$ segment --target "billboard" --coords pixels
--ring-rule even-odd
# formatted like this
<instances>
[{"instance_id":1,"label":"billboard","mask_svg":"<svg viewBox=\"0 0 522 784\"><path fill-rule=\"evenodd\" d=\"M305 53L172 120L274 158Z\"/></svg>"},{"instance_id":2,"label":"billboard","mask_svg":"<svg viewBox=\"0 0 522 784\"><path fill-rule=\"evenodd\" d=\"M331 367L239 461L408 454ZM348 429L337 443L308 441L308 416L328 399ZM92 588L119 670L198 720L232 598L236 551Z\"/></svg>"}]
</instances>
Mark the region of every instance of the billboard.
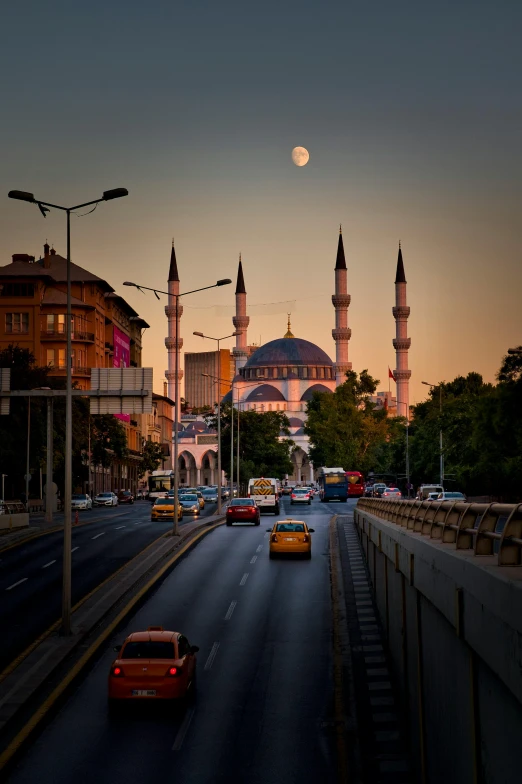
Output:
<instances>
[{"instance_id":1,"label":"billboard","mask_svg":"<svg viewBox=\"0 0 522 784\"><path fill-rule=\"evenodd\" d=\"M126 368L130 367L130 341L129 337L116 327L113 327L113 345L114 349L113 358L113 367L118 368ZM116 414L115 416L121 420L126 422L130 422L130 414Z\"/></svg>"}]
</instances>

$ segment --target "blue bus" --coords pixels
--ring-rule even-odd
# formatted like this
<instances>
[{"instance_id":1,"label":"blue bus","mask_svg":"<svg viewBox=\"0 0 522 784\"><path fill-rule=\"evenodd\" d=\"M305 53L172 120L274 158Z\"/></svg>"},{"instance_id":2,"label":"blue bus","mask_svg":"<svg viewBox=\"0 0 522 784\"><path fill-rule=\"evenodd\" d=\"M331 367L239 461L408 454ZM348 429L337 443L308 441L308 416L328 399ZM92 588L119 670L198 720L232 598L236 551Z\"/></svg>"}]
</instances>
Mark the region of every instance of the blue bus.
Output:
<instances>
[{"instance_id":1,"label":"blue bus","mask_svg":"<svg viewBox=\"0 0 522 784\"><path fill-rule=\"evenodd\" d=\"M320 489L320 498L321 502L327 502L333 500L346 501L348 497L348 479L346 473L342 467L331 468L327 467L322 467L319 472L318 481Z\"/></svg>"}]
</instances>

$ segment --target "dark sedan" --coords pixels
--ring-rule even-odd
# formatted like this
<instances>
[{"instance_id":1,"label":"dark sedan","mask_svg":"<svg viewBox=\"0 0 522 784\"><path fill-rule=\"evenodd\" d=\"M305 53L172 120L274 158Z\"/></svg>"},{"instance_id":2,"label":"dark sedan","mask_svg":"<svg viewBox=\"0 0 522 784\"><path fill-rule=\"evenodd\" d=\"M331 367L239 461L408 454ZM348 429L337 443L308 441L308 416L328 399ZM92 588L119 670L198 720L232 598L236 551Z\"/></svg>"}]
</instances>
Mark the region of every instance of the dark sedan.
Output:
<instances>
[{"instance_id":1,"label":"dark sedan","mask_svg":"<svg viewBox=\"0 0 522 784\"><path fill-rule=\"evenodd\" d=\"M121 504L125 503L132 504L134 503L134 495L128 490L123 490L118 493L118 502Z\"/></svg>"},{"instance_id":2,"label":"dark sedan","mask_svg":"<svg viewBox=\"0 0 522 784\"><path fill-rule=\"evenodd\" d=\"M251 498L236 498L238 499L233 499L227 509L226 518L226 525L229 526L236 522L252 523L255 525L260 525L260 509Z\"/></svg>"}]
</instances>

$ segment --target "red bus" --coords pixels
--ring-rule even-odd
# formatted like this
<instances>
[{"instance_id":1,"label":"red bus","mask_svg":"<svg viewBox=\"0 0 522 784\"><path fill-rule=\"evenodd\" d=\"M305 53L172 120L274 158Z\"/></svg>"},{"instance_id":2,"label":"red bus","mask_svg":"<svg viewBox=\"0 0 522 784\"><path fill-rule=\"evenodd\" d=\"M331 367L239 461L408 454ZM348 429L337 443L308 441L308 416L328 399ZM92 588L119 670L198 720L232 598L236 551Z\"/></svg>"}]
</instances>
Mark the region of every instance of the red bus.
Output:
<instances>
[{"instance_id":1,"label":"red bus","mask_svg":"<svg viewBox=\"0 0 522 784\"><path fill-rule=\"evenodd\" d=\"M357 471L347 471L346 475L348 483L348 497L363 497L365 489L364 482L364 477L362 473Z\"/></svg>"}]
</instances>

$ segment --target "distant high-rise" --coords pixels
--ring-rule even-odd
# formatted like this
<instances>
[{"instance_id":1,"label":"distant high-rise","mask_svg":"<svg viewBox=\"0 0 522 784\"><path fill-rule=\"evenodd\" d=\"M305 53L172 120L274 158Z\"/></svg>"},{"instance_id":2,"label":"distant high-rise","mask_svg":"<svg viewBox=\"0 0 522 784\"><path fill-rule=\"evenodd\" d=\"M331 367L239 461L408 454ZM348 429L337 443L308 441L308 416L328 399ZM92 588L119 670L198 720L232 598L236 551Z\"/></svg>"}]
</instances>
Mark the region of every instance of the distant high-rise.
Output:
<instances>
[{"instance_id":1,"label":"distant high-rise","mask_svg":"<svg viewBox=\"0 0 522 784\"><path fill-rule=\"evenodd\" d=\"M394 372L394 376L397 386L397 415L409 418L409 380L412 372L408 368L408 351L412 341L407 335L407 323L410 313L410 309L407 305L406 281L401 247L399 242L399 247L395 283L395 306L392 310L396 325L396 337L393 341L393 345L396 351L396 368Z\"/></svg>"},{"instance_id":2,"label":"distant high-rise","mask_svg":"<svg viewBox=\"0 0 522 784\"><path fill-rule=\"evenodd\" d=\"M332 297L332 302L335 308L335 328L331 331L336 347L336 360L334 365L337 385L344 383L346 379L346 372L352 368L352 364L348 360L348 345L351 335L351 331L348 327L348 308L352 298L347 292L347 272L341 227L340 226L335 271L335 293Z\"/></svg>"}]
</instances>

